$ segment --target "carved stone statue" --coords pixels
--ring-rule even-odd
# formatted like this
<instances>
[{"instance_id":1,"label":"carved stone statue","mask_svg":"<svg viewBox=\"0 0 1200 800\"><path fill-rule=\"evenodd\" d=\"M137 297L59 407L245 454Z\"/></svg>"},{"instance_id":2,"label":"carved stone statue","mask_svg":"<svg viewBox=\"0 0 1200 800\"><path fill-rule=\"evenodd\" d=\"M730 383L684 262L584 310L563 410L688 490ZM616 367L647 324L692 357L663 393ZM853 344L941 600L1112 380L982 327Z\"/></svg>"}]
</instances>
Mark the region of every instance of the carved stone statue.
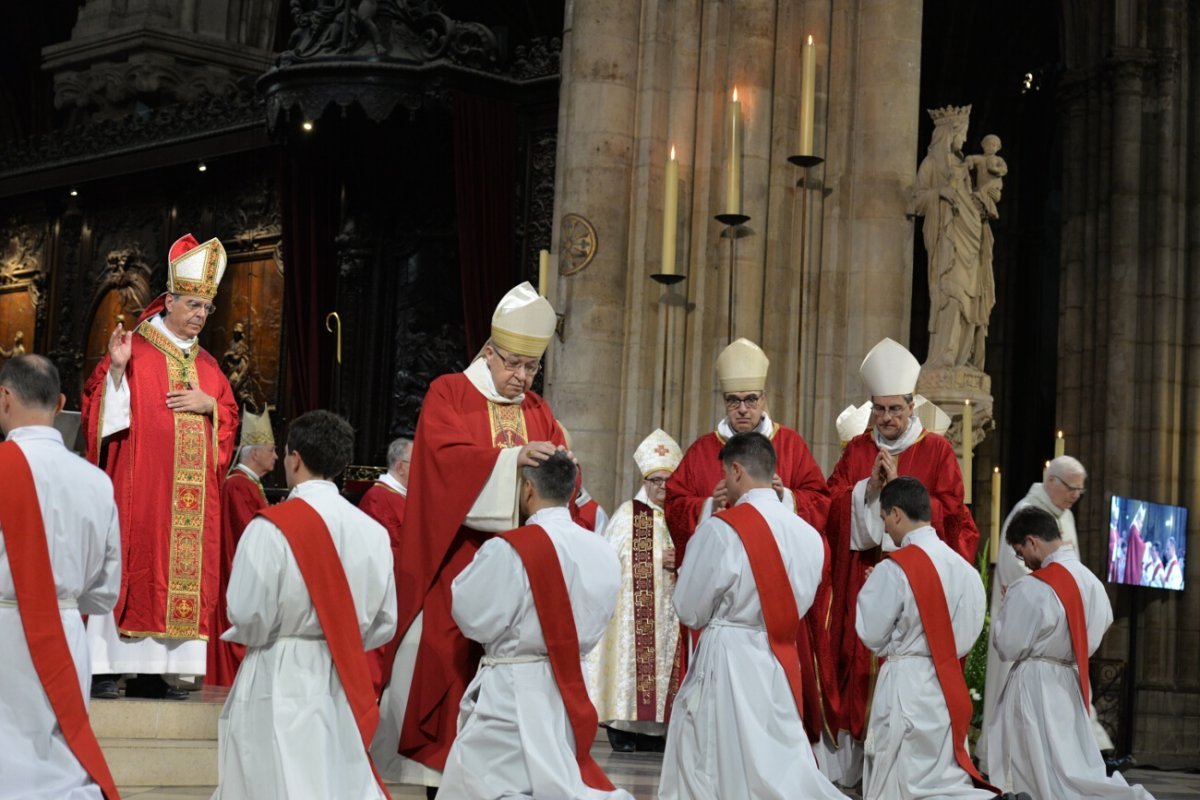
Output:
<instances>
[{"instance_id":1,"label":"carved stone statue","mask_svg":"<svg viewBox=\"0 0 1200 800\"><path fill-rule=\"evenodd\" d=\"M983 370L988 322L995 299L992 259L993 239L988 219L996 218L995 210L1007 165L996 153L1001 146L998 137L989 137L984 156L963 156L971 107L947 107L928 111L936 126L926 155L919 168L913 194L913 214L923 217L923 236L927 254L931 306L929 323L930 341L926 365L934 367L970 367ZM971 170L976 172L978 183L971 181Z\"/></svg>"},{"instance_id":2,"label":"carved stone statue","mask_svg":"<svg viewBox=\"0 0 1200 800\"><path fill-rule=\"evenodd\" d=\"M12 347L7 349L0 345L0 357L9 358L14 358L26 354L26 349L24 345L25 333L21 330L17 330L14 335Z\"/></svg>"}]
</instances>

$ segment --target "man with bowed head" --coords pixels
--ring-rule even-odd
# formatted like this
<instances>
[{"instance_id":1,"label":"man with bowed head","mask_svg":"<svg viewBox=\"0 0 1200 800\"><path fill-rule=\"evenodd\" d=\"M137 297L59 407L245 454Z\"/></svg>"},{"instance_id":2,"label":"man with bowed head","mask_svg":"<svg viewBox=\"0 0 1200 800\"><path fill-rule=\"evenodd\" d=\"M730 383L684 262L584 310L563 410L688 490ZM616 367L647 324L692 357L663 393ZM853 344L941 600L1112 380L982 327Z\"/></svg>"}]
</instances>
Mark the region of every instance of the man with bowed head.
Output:
<instances>
[{"instance_id":1,"label":"man with bowed head","mask_svg":"<svg viewBox=\"0 0 1200 800\"><path fill-rule=\"evenodd\" d=\"M729 506L697 527L674 591L674 606L683 625L702 630L698 649L676 697L664 755L660 791L662 800L791 800L795 798L840 800L844 797L818 770L802 717L804 702L800 659L796 647L797 634L821 583L826 553L819 533L781 501L772 483L778 467L770 440L758 432L734 434L720 451Z\"/></svg>"},{"instance_id":2,"label":"man with bowed head","mask_svg":"<svg viewBox=\"0 0 1200 800\"><path fill-rule=\"evenodd\" d=\"M953 446L942 436L926 430L915 411L914 396L921 365L906 348L887 337L873 347L860 365L860 376L871 399L871 428L849 440L829 480L830 510L825 533L831 552L834 595L830 619L830 637L838 656L842 725L838 738L838 751L822 762L843 786L854 786L861 773L862 750L877 659L862 643L854 630L856 599L869 571L885 553L898 549L886 534L880 514L879 496L884 485L899 476L914 476L928 489L931 506L930 524L938 537L969 563L974 562L979 533L965 504L962 477Z\"/></svg>"},{"instance_id":3,"label":"man with bowed head","mask_svg":"<svg viewBox=\"0 0 1200 800\"><path fill-rule=\"evenodd\" d=\"M463 636L451 615L451 584L486 540L519 524L520 467L536 466L565 446L562 430L546 401L530 390L558 321L553 308L527 283L521 283L502 298L492 317L491 335L478 357L461 373L443 375L432 382L425 397L414 438L410 483L400 543L398 637L390 644L383 674L390 681L381 698L381 724L371 751L382 775L398 782L428 786L427 795L433 796L456 732L457 711L465 689L477 672L481 648Z\"/></svg>"},{"instance_id":4,"label":"man with bowed head","mask_svg":"<svg viewBox=\"0 0 1200 800\"><path fill-rule=\"evenodd\" d=\"M986 769L992 782L1003 788L1026 792L1035 797L1068 800L1154 800L1142 786L1129 786L1118 771L1108 776L1089 721L1090 687L1088 664L1114 617L1103 583L1082 564L1075 550L1065 547L1057 520L1049 513L1035 506L1019 510L1008 522L1004 540L1032 572L1010 584L990 630L998 657L1012 665L984 735L988 739Z\"/></svg>"},{"instance_id":5,"label":"man with bowed head","mask_svg":"<svg viewBox=\"0 0 1200 800\"><path fill-rule=\"evenodd\" d=\"M198 345L198 337L215 307L212 302L226 267L225 250L216 238L201 244L189 234L170 247L167 290L146 308L132 333L118 324L109 341L108 351L84 386L82 409L88 460L104 469L112 480L122 528L122 588L113 615L92 615L87 624L94 669L93 696L116 698L119 673L138 673L126 686L126 696L185 698L187 693L172 688L160 677L165 674L205 675L207 639L220 633L212 630L219 572L221 489L233 455L239 413L234 394L216 359Z\"/></svg>"}]
</instances>

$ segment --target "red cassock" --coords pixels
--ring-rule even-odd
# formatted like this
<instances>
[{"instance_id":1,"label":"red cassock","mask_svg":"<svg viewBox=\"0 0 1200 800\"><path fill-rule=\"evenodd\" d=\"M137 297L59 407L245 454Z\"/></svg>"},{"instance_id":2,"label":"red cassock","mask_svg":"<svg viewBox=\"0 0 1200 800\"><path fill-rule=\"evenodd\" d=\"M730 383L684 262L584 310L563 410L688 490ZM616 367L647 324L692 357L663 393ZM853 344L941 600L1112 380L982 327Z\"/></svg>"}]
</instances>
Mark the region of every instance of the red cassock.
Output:
<instances>
[{"instance_id":1,"label":"red cassock","mask_svg":"<svg viewBox=\"0 0 1200 800\"><path fill-rule=\"evenodd\" d=\"M213 608L213 633L207 649L207 669L205 680L206 685L231 686L245 653L245 645L222 641L218 636L230 627L226 611L226 593L237 544L245 528L257 513L268 505L261 483L240 469L234 469L226 480L221 493L221 551L218 590Z\"/></svg>"},{"instance_id":2,"label":"red cassock","mask_svg":"<svg viewBox=\"0 0 1200 800\"><path fill-rule=\"evenodd\" d=\"M400 587L400 531L405 516L406 496L394 488L380 481L376 481L364 494L359 502L359 508L386 528L389 535L393 556L394 570L396 574L396 586ZM367 652L371 680L377 698L381 694L385 680L385 669L389 660L389 648L383 647Z\"/></svg>"},{"instance_id":3,"label":"red cassock","mask_svg":"<svg viewBox=\"0 0 1200 800\"><path fill-rule=\"evenodd\" d=\"M832 553L834 593L830 619L830 639L837 651L843 728L859 741L864 738L871 691L879 660L859 641L854 625L857 596L866 579L867 570L880 561L882 551L880 547L864 551L851 550L851 505L853 489L859 481L868 477L878 453L872 429L868 429L847 444L829 480L831 503L825 534ZM897 458L897 475L916 477L929 491L932 510L931 524L941 539L973 565L980 534L964 502L962 476L953 447L942 435L926 432Z\"/></svg>"},{"instance_id":4,"label":"red cassock","mask_svg":"<svg viewBox=\"0 0 1200 800\"><path fill-rule=\"evenodd\" d=\"M100 441L103 401L110 359L106 354L84 386L81 418L87 438L87 457L112 478L121 527L122 586L113 615L122 637L209 638L219 573L221 488L233 454L239 411L231 387L215 359L197 344L184 353L145 320L164 309L162 295L145 310L132 337L132 355L124 375L130 389L131 427ZM167 391L196 386L217 400L215 416L173 412L164 405Z\"/></svg>"},{"instance_id":5,"label":"red cassock","mask_svg":"<svg viewBox=\"0 0 1200 800\"><path fill-rule=\"evenodd\" d=\"M477 668L483 649L463 636L451 616L451 582L470 563L479 547L495 534L468 529L462 523L492 473L501 448L542 440L565 446L565 439L548 405L538 394L527 392L521 405L490 403L462 372L439 377L431 384L423 404L414 439L408 498L398 557L398 640L422 611L423 627L398 752L431 768L442 770L455 735L460 701ZM390 675L391 657L384 673Z\"/></svg>"},{"instance_id":6,"label":"red cassock","mask_svg":"<svg viewBox=\"0 0 1200 800\"><path fill-rule=\"evenodd\" d=\"M826 624L832 596L829 552L827 548L823 578L813 605L803 620L803 629L797 639L805 696L805 725L811 740L816 741L820 733L820 717L832 730L837 727L839 701L837 696L836 651L831 645ZM682 567L687 543L694 533L704 504L724 475L719 455L725 441L716 431L703 436L691 445L666 485L665 515L676 554L676 563ZM794 496L797 514L819 532L825 527L829 504L828 490L823 474L802 437L794 429L774 423L771 437L777 460L776 472ZM686 670L686 640L680 636L680 678Z\"/></svg>"}]
</instances>

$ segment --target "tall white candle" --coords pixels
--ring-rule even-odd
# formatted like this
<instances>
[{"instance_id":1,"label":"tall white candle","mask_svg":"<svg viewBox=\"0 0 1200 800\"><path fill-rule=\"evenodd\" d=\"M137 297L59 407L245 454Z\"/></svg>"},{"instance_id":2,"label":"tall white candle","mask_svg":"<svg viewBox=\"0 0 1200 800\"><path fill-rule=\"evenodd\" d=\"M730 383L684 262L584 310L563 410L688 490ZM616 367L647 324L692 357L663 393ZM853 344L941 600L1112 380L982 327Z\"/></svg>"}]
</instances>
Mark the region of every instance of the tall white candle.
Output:
<instances>
[{"instance_id":1,"label":"tall white candle","mask_svg":"<svg viewBox=\"0 0 1200 800\"><path fill-rule=\"evenodd\" d=\"M741 106L736 87L734 87L729 107L730 130L729 145L729 152L726 169L727 186L726 191L726 214L742 214L741 175Z\"/></svg>"},{"instance_id":2,"label":"tall white candle","mask_svg":"<svg viewBox=\"0 0 1200 800\"><path fill-rule=\"evenodd\" d=\"M663 274L674 274L676 266L676 243L678 200L678 165L675 148L672 146L669 159L666 166L665 175L664 207L662 245L662 259L661 270Z\"/></svg>"},{"instance_id":3,"label":"tall white candle","mask_svg":"<svg viewBox=\"0 0 1200 800\"><path fill-rule=\"evenodd\" d=\"M802 76L800 106L799 135L799 155L813 155L816 64L813 37L809 35L806 43L802 50Z\"/></svg>"}]
</instances>

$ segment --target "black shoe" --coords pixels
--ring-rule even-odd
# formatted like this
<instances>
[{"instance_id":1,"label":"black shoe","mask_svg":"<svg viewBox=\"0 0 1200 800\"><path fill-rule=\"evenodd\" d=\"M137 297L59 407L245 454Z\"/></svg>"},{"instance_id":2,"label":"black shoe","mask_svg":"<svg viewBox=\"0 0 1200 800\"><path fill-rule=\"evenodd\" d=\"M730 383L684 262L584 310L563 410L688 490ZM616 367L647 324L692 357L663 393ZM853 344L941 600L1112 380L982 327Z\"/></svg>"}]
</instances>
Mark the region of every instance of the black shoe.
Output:
<instances>
[{"instance_id":1,"label":"black shoe","mask_svg":"<svg viewBox=\"0 0 1200 800\"><path fill-rule=\"evenodd\" d=\"M97 675L93 676L90 694L92 698L101 699L118 699L120 696L118 687L117 676L113 675Z\"/></svg>"},{"instance_id":2,"label":"black shoe","mask_svg":"<svg viewBox=\"0 0 1200 800\"><path fill-rule=\"evenodd\" d=\"M1111 777L1115 772L1127 770L1134 765L1134 759L1129 754L1119 757L1105 759L1106 774Z\"/></svg>"},{"instance_id":3,"label":"black shoe","mask_svg":"<svg viewBox=\"0 0 1200 800\"><path fill-rule=\"evenodd\" d=\"M126 681L126 697L152 699L187 700L189 693L185 690L177 689L171 686L159 675L138 675Z\"/></svg>"},{"instance_id":4,"label":"black shoe","mask_svg":"<svg viewBox=\"0 0 1200 800\"><path fill-rule=\"evenodd\" d=\"M636 736L636 752L651 752L660 753L665 751L665 737L647 734L638 733Z\"/></svg>"},{"instance_id":5,"label":"black shoe","mask_svg":"<svg viewBox=\"0 0 1200 800\"><path fill-rule=\"evenodd\" d=\"M437 797L438 791L438 787L431 787L426 787L426 796L427 800L433 800Z\"/></svg>"},{"instance_id":6,"label":"black shoe","mask_svg":"<svg viewBox=\"0 0 1200 800\"><path fill-rule=\"evenodd\" d=\"M623 731L610 727L606 728L608 738L613 751L618 752L629 753L634 752L637 748L637 742L638 738L637 734Z\"/></svg>"}]
</instances>

